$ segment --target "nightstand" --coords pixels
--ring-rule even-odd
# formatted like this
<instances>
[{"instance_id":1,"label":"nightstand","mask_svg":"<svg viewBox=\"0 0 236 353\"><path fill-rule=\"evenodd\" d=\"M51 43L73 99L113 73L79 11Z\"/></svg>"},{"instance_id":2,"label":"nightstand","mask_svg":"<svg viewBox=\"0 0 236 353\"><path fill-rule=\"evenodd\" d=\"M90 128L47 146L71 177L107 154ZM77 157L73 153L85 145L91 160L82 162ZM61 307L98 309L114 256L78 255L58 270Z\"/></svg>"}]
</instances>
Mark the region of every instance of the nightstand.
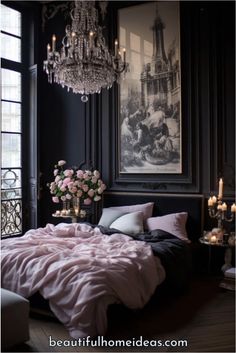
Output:
<instances>
[{"instance_id":1,"label":"nightstand","mask_svg":"<svg viewBox=\"0 0 236 353\"><path fill-rule=\"evenodd\" d=\"M52 214L52 216L56 218L71 219L72 224L73 223L77 223L82 222L89 221L90 217L92 216L92 212L88 210L84 211L84 213L81 209L81 212L77 215L74 213L67 214L57 213L57 212Z\"/></svg>"},{"instance_id":2,"label":"nightstand","mask_svg":"<svg viewBox=\"0 0 236 353\"><path fill-rule=\"evenodd\" d=\"M235 246L236 245L231 245L227 243L221 242L214 242L214 243L205 239L204 237L201 237L199 240L201 244L208 246L208 273L210 273L211 263L212 248L216 247L220 247L225 249L224 260L225 262L221 269L223 273L230 268L232 268L232 263L231 265L232 257L232 250Z\"/></svg>"}]
</instances>

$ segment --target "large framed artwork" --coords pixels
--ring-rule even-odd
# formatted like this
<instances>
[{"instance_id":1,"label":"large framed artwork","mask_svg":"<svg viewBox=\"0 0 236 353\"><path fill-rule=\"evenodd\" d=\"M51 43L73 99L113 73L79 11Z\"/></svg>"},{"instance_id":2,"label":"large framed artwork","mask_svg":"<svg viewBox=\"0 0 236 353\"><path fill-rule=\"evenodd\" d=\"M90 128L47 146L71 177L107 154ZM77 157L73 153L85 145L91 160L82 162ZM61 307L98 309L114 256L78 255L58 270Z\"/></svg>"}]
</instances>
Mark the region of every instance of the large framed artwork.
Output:
<instances>
[{"instance_id":1,"label":"large framed artwork","mask_svg":"<svg viewBox=\"0 0 236 353\"><path fill-rule=\"evenodd\" d=\"M119 46L126 49L126 59L129 67L125 79L120 81L119 98L118 130L119 150L119 174L182 174L182 143L181 136L182 132L181 123L181 76L180 43L179 2L155 1L118 9Z\"/></svg>"}]
</instances>

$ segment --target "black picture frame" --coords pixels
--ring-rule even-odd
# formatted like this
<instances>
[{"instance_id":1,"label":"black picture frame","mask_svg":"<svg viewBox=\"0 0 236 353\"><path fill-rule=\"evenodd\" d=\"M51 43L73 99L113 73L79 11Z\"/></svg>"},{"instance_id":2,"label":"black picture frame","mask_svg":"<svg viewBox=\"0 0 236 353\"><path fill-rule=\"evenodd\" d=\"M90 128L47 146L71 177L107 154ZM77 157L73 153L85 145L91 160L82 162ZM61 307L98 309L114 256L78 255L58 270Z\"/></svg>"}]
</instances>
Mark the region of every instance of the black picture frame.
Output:
<instances>
[{"instance_id":1,"label":"black picture frame","mask_svg":"<svg viewBox=\"0 0 236 353\"><path fill-rule=\"evenodd\" d=\"M168 2L156 1L118 9L118 27L120 52L126 49L126 54L128 69L124 79L120 79L119 98L119 155L119 173L124 174L182 174L182 150L181 141L182 129L181 124L182 120L181 101L181 71L180 46L179 2Z\"/></svg>"},{"instance_id":2,"label":"black picture frame","mask_svg":"<svg viewBox=\"0 0 236 353\"><path fill-rule=\"evenodd\" d=\"M198 51L198 42L195 37L198 26L197 22L192 21L192 6L187 3L180 3L180 36L181 66L182 116L182 155L182 173L164 174L149 173L145 174L139 173L120 173L119 162L119 108L120 104L119 99L119 84L115 84L109 94L104 96L101 104L103 107L103 121L107 125L103 135L109 137L109 140L103 142L104 157L103 160L110 160L109 169L107 164L104 164L104 172L109 180L109 190L116 190L151 191L156 190L166 192L197 192L199 191L199 125L198 86L199 82L198 61L196 54ZM131 1L127 2L112 2L109 9L110 14L108 22L109 26L112 30L109 34L110 47L114 47L114 38L118 38L118 10L124 7L132 7L139 4L148 3L145 1ZM109 130L109 134L105 132ZM110 146L108 150L106 146Z\"/></svg>"}]
</instances>

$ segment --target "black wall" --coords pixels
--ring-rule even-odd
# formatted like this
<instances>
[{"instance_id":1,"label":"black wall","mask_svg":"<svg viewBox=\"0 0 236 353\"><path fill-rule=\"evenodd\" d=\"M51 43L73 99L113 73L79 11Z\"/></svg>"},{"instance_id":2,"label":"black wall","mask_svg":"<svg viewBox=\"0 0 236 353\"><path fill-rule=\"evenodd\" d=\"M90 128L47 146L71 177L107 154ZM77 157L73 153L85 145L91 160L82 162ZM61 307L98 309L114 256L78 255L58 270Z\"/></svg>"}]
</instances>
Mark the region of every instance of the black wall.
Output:
<instances>
[{"instance_id":1,"label":"black wall","mask_svg":"<svg viewBox=\"0 0 236 353\"><path fill-rule=\"evenodd\" d=\"M50 199L50 195L46 183L52 181L53 177L52 173L54 164L60 159L65 159L69 165L92 165L101 171L103 180L108 186L109 190L138 191L150 192L155 191L169 193L203 193L208 199L210 192L217 193L219 177L223 177L225 185L224 191L226 197L230 198L234 197L235 165L235 93L234 89L235 67L235 5L233 1L188 2L182 1L180 5L181 37L182 92L183 146L183 173L179 175L119 175L117 165L118 128L117 124L118 112L117 96L119 87L115 84L111 91L105 91L89 98L89 102L85 104L81 102L80 96L69 92L57 85L48 83L46 74L42 72L42 63L46 56L46 46L54 32L61 38L67 22L61 13L57 13L55 17L47 21L39 42L41 46L40 55L38 59L39 95L39 126L40 130L39 149L42 193L39 202L40 215L39 226L52 221L51 213L55 208ZM121 1L109 3L109 16L106 18L109 42L114 39L116 28L117 8L127 6L134 6L134 2L129 3Z\"/></svg>"}]
</instances>

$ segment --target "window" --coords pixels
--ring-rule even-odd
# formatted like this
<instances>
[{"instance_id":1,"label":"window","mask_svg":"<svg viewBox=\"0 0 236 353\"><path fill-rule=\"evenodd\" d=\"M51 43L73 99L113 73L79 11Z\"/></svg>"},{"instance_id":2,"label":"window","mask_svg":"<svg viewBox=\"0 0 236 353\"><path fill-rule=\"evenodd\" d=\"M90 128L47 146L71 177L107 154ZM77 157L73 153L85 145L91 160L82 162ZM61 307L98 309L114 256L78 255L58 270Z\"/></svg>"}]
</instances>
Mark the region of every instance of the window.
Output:
<instances>
[{"instance_id":1,"label":"window","mask_svg":"<svg viewBox=\"0 0 236 353\"><path fill-rule=\"evenodd\" d=\"M1 88L2 90L1 103L2 108L1 113L1 146L2 150L1 165L1 231L2 237L17 235L22 233L22 85L23 67L21 51L22 43L22 16L20 12L1 4Z\"/></svg>"},{"instance_id":2,"label":"window","mask_svg":"<svg viewBox=\"0 0 236 353\"><path fill-rule=\"evenodd\" d=\"M19 62L21 62L21 13L6 6L1 5L1 57L7 59Z\"/></svg>"}]
</instances>

